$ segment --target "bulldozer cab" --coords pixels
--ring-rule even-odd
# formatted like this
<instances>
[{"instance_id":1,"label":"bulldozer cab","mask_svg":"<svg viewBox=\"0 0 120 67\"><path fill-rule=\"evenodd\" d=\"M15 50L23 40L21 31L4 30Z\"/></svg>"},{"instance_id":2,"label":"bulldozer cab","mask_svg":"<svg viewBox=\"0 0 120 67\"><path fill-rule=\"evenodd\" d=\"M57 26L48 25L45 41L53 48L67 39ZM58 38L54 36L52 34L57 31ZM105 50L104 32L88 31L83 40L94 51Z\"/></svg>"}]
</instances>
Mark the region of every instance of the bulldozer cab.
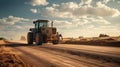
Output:
<instances>
[{"instance_id":1,"label":"bulldozer cab","mask_svg":"<svg viewBox=\"0 0 120 67\"><path fill-rule=\"evenodd\" d=\"M42 27L48 27L48 22L50 21L46 20L38 20L33 22L35 25L35 29L38 29Z\"/></svg>"}]
</instances>

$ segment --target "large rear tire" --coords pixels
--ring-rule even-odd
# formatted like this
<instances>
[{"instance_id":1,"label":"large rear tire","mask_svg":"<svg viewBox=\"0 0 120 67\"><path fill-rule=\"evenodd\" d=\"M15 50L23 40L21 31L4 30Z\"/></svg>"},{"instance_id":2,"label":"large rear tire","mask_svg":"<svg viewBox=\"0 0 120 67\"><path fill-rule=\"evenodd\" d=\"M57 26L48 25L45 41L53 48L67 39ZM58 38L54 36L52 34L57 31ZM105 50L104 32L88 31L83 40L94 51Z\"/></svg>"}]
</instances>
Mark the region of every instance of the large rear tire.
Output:
<instances>
[{"instance_id":1,"label":"large rear tire","mask_svg":"<svg viewBox=\"0 0 120 67\"><path fill-rule=\"evenodd\" d=\"M55 40L51 42L54 44L58 44L59 42L59 40Z\"/></svg>"},{"instance_id":2,"label":"large rear tire","mask_svg":"<svg viewBox=\"0 0 120 67\"><path fill-rule=\"evenodd\" d=\"M43 43L47 43L47 35L45 33L43 36Z\"/></svg>"},{"instance_id":3,"label":"large rear tire","mask_svg":"<svg viewBox=\"0 0 120 67\"><path fill-rule=\"evenodd\" d=\"M28 45L33 44L33 33L32 32L28 32L27 37L27 43L30 44Z\"/></svg>"},{"instance_id":4,"label":"large rear tire","mask_svg":"<svg viewBox=\"0 0 120 67\"><path fill-rule=\"evenodd\" d=\"M42 34L38 33L37 32L35 39L36 45L42 45L43 42L43 38Z\"/></svg>"}]
</instances>

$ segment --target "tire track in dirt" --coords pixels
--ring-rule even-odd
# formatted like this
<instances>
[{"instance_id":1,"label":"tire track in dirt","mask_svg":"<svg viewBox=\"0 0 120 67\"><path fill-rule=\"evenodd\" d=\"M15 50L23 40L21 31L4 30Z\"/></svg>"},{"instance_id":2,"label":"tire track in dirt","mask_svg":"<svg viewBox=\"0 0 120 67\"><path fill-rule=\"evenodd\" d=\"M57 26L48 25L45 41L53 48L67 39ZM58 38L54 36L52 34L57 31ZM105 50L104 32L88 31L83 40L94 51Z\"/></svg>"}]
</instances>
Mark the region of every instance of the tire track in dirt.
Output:
<instances>
[{"instance_id":1,"label":"tire track in dirt","mask_svg":"<svg viewBox=\"0 0 120 67\"><path fill-rule=\"evenodd\" d=\"M63 47L59 47L54 49L54 47L51 48L50 46L49 49L47 45L47 47L45 46L41 46L41 47L45 49L41 49L40 47L38 49L38 46L34 48L34 46L22 46L22 47L18 44L20 46L14 46L15 49L23 53L22 56L23 54L22 58L23 57L27 56L25 57L33 60L30 61L34 61L33 65L34 64L37 66L35 67L39 67L40 64L42 67L56 67L61 66L59 67L63 66L61 67L65 66L64 67L68 66L66 67L70 66L68 67L73 66L77 66L78 67L83 66L81 67L86 66L88 67L92 65L92 67L106 67L106 66L99 64L96 62L91 63L91 61L88 61L88 62L84 60L81 60L80 57L75 58L75 57L68 56L64 55L61 53L59 52L63 52L64 54L68 54L69 53L71 55L75 55L79 53L78 51L75 52L74 50L71 54L71 51L70 52L64 48L62 50L61 48ZM49 56L44 57L43 56L41 57L42 54L37 55L38 54L33 53L37 51L39 53L40 52L44 52L43 55L44 54ZM50 61L52 60L46 59L47 58L50 56L48 55L51 54L53 55L52 58L53 59L55 59L51 61L53 62ZM108 67L109 64L105 62L101 63L104 64L102 63L107 64ZM118 66L110 66L113 67L120 67ZM63 58L64 59L67 61L64 62ZM58 59L58 57L61 58L63 59L59 59ZM73 62L68 62L70 61L75 61ZM31 53L30 50L33 50ZM55 53L53 52L50 51L55 51ZM86 59L92 58L90 57ZM71 50L70 48L68 49ZM100 57L95 57L98 58ZM86 55L88 55L87 53Z\"/></svg>"},{"instance_id":2,"label":"tire track in dirt","mask_svg":"<svg viewBox=\"0 0 120 67\"><path fill-rule=\"evenodd\" d=\"M85 65L92 66L104 67L106 65L100 64L102 62L96 61L98 60L89 59L85 57L81 57L69 54L66 52L61 52L55 51L48 49L47 49L43 47L33 47L31 48L41 50L47 52L48 52L54 55L59 55L59 56L68 58L72 60L73 61L77 61L75 62L81 63ZM93 61L98 62L98 63L90 62Z\"/></svg>"},{"instance_id":3,"label":"tire track in dirt","mask_svg":"<svg viewBox=\"0 0 120 67\"><path fill-rule=\"evenodd\" d=\"M53 50L46 48L45 48L41 46L39 47L32 47L32 48L40 50L51 53L52 54L58 55L64 57L71 59L74 61L75 59L75 62L79 63L90 66L93 65L92 67L94 66L101 67L109 67L107 66L112 67L119 67L120 65L119 65L116 63L104 61L105 60L94 59L90 57L83 56L73 55L66 52L68 51L63 51Z\"/></svg>"},{"instance_id":4,"label":"tire track in dirt","mask_svg":"<svg viewBox=\"0 0 120 67\"><path fill-rule=\"evenodd\" d=\"M51 66L55 67L59 67L57 66L62 67L73 67L71 66L79 67L81 66L84 67L82 66L87 67L91 67L89 66L94 67L105 67L109 66L114 67L120 67L116 65L116 66L112 64L108 64L108 63L102 61L102 62L99 60L94 60L88 57L88 58L76 56L77 55L72 55L65 52L61 52L48 49L45 48L41 46L24 46L20 47L14 47L18 50L22 50L23 52L24 53L28 55L29 56L31 56L31 58L35 60L37 59L38 60L39 58L39 61L35 63L42 62L43 65L46 64L48 64L48 66L43 66L44 67L53 67ZM35 56L33 58L31 55ZM34 52L36 53L31 53ZM43 62L44 59L44 63Z\"/></svg>"},{"instance_id":5,"label":"tire track in dirt","mask_svg":"<svg viewBox=\"0 0 120 67\"><path fill-rule=\"evenodd\" d=\"M87 63L84 63L79 61L66 56L65 58L65 56L61 56L61 54L54 54L49 52L49 51L42 48L39 50L40 49L36 49L32 47L16 47L16 49L21 51L27 54L27 53L31 54L28 56L33 56L31 55L35 56L32 58L36 59L43 58L41 59L49 62L54 65L58 67L58 66L63 67L84 67L82 66L87 67L91 66L94 67L103 67L101 66L96 65L98 66L95 65L91 65ZM32 53L33 52L35 53ZM37 57L39 58L36 58Z\"/></svg>"},{"instance_id":6,"label":"tire track in dirt","mask_svg":"<svg viewBox=\"0 0 120 67\"><path fill-rule=\"evenodd\" d=\"M54 50L62 52L66 52L73 55L81 56L85 56L89 57L100 60L104 60L108 62L114 62L119 64L120 63L120 59L119 55L114 55L107 53L94 51L89 50L91 51L87 50L77 49L73 48L75 49L66 47L54 46L42 46L42 47L47 49Z\"/></svg>"},{"instance_id":7,"label":"tire track in dirt","mask_svg":"<svg viewBox=\"0 0 120 67\"><path fill-rule=\"evenodd\" d=\"M21 47L14 47L13 50L17 51L20 55L20 56L22 59L23 60L28 63L31 64L36 67L60 67L56 65L55 65L50 62L47 61L40 57L33 54L35 52L31 53L33 52L24 51L28 49L24 49L24 46ZM26 46L25 45L25 47L26 47ZM28 48L29 48L29 47L28 46Z\"/></svg>"}]
</instances>

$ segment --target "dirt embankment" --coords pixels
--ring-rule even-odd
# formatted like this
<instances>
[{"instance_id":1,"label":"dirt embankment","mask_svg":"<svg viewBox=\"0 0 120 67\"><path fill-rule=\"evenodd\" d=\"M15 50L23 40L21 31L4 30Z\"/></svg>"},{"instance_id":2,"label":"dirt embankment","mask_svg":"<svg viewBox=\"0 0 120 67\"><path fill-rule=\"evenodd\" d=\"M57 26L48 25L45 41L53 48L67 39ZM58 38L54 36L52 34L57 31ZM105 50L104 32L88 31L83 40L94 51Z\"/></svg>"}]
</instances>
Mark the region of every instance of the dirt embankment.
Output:
<instances>
[{"instance_id":1,"label":"dirt embankment","mask_svg":"<svg viewBox=\"0 0 120 67\"><path fill-rule=\"evenodd\" d=\"M20 56L19 58L19 55L13 51L12 50L11 48L7 47L6 47L2 45L1 47L0 45L0 67L34 67L32 66L31 65L24 62L21 58ZM7 44L3 41L5 40L0 40L0 44Z\"/></svg>"},{"instance_id":2,"label":"dirt embankment","mask_svg":"<svg viewBox=\"0 0 120 67\"><path fill-rule=\"evenodd\" d=\"M100 39L101 38L97 39L87 39L75 40L76 39L68 40L61 43L66 44L80 44L89 45L102 46L107 46L120 47L120 40L119 40L112 38Z\"/></svg>"},{"instance_id":3,"label":"dirt embankment","mask_svg":"<svg viewBox=\"0 0 120 67\"><path fill-rule=\"evenodd\" d=\"M0 40L0 44L7 44L3 41L5 40Z\"/></svg>"}]
</instances>

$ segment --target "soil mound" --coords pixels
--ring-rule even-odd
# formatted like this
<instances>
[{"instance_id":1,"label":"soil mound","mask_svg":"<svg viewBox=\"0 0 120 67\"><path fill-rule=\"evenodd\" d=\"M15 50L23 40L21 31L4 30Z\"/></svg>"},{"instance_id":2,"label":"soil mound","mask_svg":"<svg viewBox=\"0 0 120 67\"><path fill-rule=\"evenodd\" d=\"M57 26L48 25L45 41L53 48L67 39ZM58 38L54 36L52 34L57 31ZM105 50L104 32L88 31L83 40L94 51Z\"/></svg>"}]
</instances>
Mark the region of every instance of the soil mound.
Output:
<instances>
[{"instance_id":1,"label":"soil mound","mask_svg":"<svg viewBox=\"0 0 120 67\"><path fill-rule=\"evenodd\" d=\"M8 48L4 47L0 47L0 67L34 67L30 65L25 63L21 58L21 57L12 51Z\"/></svg>"}]
</instances>

